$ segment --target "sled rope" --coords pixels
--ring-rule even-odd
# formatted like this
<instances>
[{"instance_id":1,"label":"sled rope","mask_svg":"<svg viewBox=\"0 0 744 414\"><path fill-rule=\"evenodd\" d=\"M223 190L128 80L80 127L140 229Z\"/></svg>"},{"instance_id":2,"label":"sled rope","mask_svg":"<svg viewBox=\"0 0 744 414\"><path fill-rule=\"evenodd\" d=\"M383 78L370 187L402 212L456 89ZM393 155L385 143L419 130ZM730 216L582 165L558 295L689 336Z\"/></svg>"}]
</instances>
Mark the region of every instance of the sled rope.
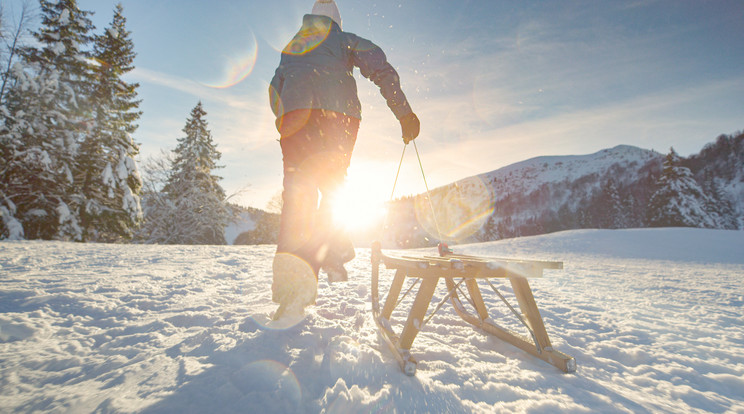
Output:
<instances>
[{"instance_id":1,"label":"sled rope","mask_svg":"<svg viewBox=\"0 0 744 414\"><path fill-rule=\"evenodd\" d=\"M394 200L393 199L398 180L401 168L406 150L407 145L404 145L397 171L394 182L390 198L390 201Z\"/></svg>"},{"instance_id":2,"label":"sled rope","mask_svg":"<svg viewBox=\"0 0 744 414\"><path fill-rule=\"evenodd\" d=\"M413 143L426 191L428 201L432 216L436 229L438 237L438 241L442 243L442 236L431 197L429 188L422 162L415 139ZM407 146L405 143L404 145L395 177L389 201L392 202L394 197L395 192L405 154ZM388 208L385 218L385 222L381 231L383 231L387 227L390 214L390 210Z\"/></svg>"},{"instance_id":3,"label":"sled rope","mask_svg":"<svg viewBox=\"0 0 744 414\"><path fill-rule=\"evenodd\" d=\"M441 244L442 240L442 236L441 231L439 227L435 211L430 193L423 166L415 140L413 142L417 157L419 165L422 175L426 190L430 208L432 213L432 218L436 227L439 240L438 240Z\"/></svg>"},{"instance_id":4,"label":"sled rope","mask_svg":"<svg viewBox=\"0 0 744 414\"><path fill-rule=\"evenodd\" d=\"M382 228L380 230L380 234L379 239L382 240L384 236L385 231L388 227L391 213L392 201L393 201L395 192L406 150L407 145L404 145L395 177L390 197L388 201L388 207L385 209L386 211Z\"/></svg>"}]
</instances>

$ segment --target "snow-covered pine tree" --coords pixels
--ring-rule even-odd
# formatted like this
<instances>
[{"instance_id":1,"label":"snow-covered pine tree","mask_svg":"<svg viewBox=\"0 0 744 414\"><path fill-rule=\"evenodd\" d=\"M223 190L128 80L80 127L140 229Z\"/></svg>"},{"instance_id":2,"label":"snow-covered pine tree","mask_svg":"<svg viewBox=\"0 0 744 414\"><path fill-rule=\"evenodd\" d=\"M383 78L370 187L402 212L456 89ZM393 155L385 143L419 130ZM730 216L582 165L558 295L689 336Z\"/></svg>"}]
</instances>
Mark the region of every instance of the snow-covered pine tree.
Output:
<instances>
[{"instance_id":1,"label":"snow-covered pine tree","mask_svg":"<svg viewBox=\"0 0 744 414\"><path fill-rule=\"evenodd\" d=\"M224 229L227 223L229 214L225 201L225 193L219 184L220 177L213 175L212 171L220 167L217 163L221 156L214 143L205 118L207 114L200 101L193 109L183 130L185 137L179 138L169 177L162 191L166 196L167 204L162 207L168 208L171 212L160 212L167 217L175 217L172 223L177 223L177 227L166 231L153 232L160 237L150 241L161 243L198 244L225 244ZM168 226L168 223L155 223L159 226Z\"/></svg>"},{"instance_id":2,"label":"snow-covered pine tree","mask_svg":"<svg viewBox=\"0 0 744 414\"><path fill-rule=\"evenodd\" d=\"M728 194L722 190L716 179L708 171L704 171L703 175L704 177L702 185L703 190L709 195L709 204L708 209L718 214L720 219L719 224L719 228L733 230L739 229L737 215L733 203L730 199Z\"/></svg>"},{"instance_id":3,"label":"snow-covered pine tree","mask_svg":"<svg viewBox=\"0 0 744 414\"><path fill-rule=\"evenodd\" d=\"M25 47L22 51L22 55L27 62L40 66L41 70L57 71L61 81L72 95L72 101L66 103L65 109L79 123L84 124L90 114L87 99L89 95L92 82L92 68L88 61L91 55L89 46L93 39L91 33L95 28L88 17L92 12L80 10L76 0L39 0L42 22L41 28L32 34L38 42L38 46Z\"/></svg>"},{"instance_id":4,"label":"snow-covered pine tree","mask_svg":"<svg viewBox=\"0 0 744 414\"><path fill-rule=\"evenodd\" d=\"M90 40L89 32L94 28L87 16L89 12L81 11L74 0L40 1L42 27L33 34L38 44L21 49L22 62L16 63L11 71L11 89L7 97L4 127L0 132L3 150L7 155L1 166L5 205L8 212L15 210L14 219L22 224L25 238L81 240L82 236L78 213L82 197L74 191L74 164L78 146L87 130L89 111L86 99L90 91L91 72L88 64L86 48Z\"/></svg>"},{"instance_id":5,"label":"snow-covered pine tree","mask_svg":"<svg viewBox=\"0 0 744 414\"><path fill-rule=\"evenodd\" d=\"M84 199L81 211L81 222L84 240L113 241L121 238L129 239L142 217L139 195L142 183L134 157L140 151L130 136L137 128L136 122L141 115L136 89L140 86L135 83L129 84L122 80L122 76L131 71L135 55L133 43L126 28L126 20L123 14L123 8L120 4L115 7L112 23L103 33L94 37L93 59L97 62L94 66L94 82L90 100L94 117L92 125L80 147L76 163L75 180Z\"/></svg>"},{"instance_id":6,"label":"snow-covered pine tree","mask_svg":"<svg viewBox=\"0 0 744 414\"><path fill-rule=\"evenodd\" d=\"M59 110L59 106L72 98L60 80L57 71L46 70L38 72L28 70L19 61L12 72L13 84L7 99L7 111L3 128L0 132L0 149L2 156L0 167L0 190L4 195L4 205L8 214L12 214L15 232L6 227L3 232L6 237L18 238L20 234L29 239L77 239L79 228L74 217L70 215L68 195L72 187L72 164L75 141L70 131L65 128L71 123L65 113ZM18 231L17 224L21 224L23 231Z\"/></svg>"},{"instance_id":7,"label":"snow-covered pine tree","mask_svg":"<svg viewBox=\"0 0 744 414\"><path fill-rule=\"evenodd\" d=\"M647 222L650 227L687 227L720 228L720 217L715 211L711 211L712 200L694 179L690 170L686 167L682 166L680 158L672 147L663 164L663 172L657 183L657 189L650 199L647 212Z\"/></svg>"},{"instance_id":8,"label":"snow-covered pine tree","mask_svg":"<svg viewBox=\"0 0 744 414\"><path fill-rule=\"evenodd\" d=\"M480 230L476 235L477 241L482 242L494 241L500 239L498 228L498 222L497 224L498 217L494 211L488 218L485 222Z\"/></svg>"},{"instance_id":9,"label":"snow-covered pine tree","mask_svg":"<svg viewBox=\"0 0 744 414\"><path fill-rule=\"evenodd\" d=\"M599 210L598 213L598 222L600 228L616 229L625 227L627 221L625 207L616 183L614 179L610 178L601 187L598 203Z\"/></svg>"}]
</instances>

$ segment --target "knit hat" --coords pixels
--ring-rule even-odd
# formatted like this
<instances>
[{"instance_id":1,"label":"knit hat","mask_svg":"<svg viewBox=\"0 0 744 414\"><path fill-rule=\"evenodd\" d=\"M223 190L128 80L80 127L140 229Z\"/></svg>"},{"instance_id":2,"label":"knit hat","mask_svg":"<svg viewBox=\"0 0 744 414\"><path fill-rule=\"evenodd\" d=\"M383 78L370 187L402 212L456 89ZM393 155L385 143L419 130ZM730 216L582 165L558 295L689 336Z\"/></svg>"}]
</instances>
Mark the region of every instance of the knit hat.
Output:
<instances>
[{"instance_id":1,"label":"knit hat","mask_svg":"<svg viewBox=\"0 0 744 414\"><path fill-rule=\"evenodd\" d=\"M334 0L317 0L314 5L311 14L327 16L337 23L341 28L342 22L338 8Z\"/></svg>"}]
</instances>

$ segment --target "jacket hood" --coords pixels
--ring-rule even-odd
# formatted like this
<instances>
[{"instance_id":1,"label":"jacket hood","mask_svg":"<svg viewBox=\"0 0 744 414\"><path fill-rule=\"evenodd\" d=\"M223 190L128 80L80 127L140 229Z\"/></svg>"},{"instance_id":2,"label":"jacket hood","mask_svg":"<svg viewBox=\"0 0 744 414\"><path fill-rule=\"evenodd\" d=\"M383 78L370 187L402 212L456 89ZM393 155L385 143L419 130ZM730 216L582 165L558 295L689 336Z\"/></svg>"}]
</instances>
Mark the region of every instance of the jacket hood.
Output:
<instances>
[{"instance_id":1,"label":"jacket hood","mask_svg":"<svg viewBox=\"0 0 744 414\"><path fill-rule=\"evenodd\" d=\"M335 21L329 17L324 15L307 14L303 16L303 21L302 26L305 27L318 26L316 25L326 26L326 27L330 26L330 30L334 30L334 28L337 30L342 31L341 26Z\"/></svg>"},{"instance_id":2,"label":"jacket hood","mask_svg":"<svg viewBox=\"0 0 744 414\"><path fill-rule=\"evenodd\" d=\"M317 0L314 5L311 14L316 15L320 15L329 17L341 27L342 27L342 20L337 6L334 0Z\"/></svg>"}]
</instances>

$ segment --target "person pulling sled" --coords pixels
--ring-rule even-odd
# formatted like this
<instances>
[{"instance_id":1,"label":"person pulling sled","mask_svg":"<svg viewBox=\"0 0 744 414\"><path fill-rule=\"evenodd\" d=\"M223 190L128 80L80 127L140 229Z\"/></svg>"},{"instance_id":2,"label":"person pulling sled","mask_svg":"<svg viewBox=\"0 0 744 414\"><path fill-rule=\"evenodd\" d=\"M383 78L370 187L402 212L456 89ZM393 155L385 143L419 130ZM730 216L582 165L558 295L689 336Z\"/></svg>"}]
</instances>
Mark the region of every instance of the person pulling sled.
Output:
<instances>
[{"instance_id":1,"label":"person pulling sled","mask_svg":"<svg viewBox=\"0 0 744 414\"><path fill-rule=\"evenodd\" d=\"M279 319L289 314L302 315L305 307L315 302L318 276L321 269L327 274L330 282L345 281L348 275L343 265L355 257L353 244L345 233L333 225L332 210L334 195L345 179L361 119L361 107L353 74L354 67L378 86L389 107L401 125L403 139L406 144L418 136L420 124L401 89L398 75L380 48L369 40L343 30L339 10L334 0L317 0L310 14L304 16L301 28L282 51L280 63L269 86L270 104L275 115L283 158L283 202L277 248L273 263L272 300L280 304L274 318Z\"/></svg>"}]
</instances>

